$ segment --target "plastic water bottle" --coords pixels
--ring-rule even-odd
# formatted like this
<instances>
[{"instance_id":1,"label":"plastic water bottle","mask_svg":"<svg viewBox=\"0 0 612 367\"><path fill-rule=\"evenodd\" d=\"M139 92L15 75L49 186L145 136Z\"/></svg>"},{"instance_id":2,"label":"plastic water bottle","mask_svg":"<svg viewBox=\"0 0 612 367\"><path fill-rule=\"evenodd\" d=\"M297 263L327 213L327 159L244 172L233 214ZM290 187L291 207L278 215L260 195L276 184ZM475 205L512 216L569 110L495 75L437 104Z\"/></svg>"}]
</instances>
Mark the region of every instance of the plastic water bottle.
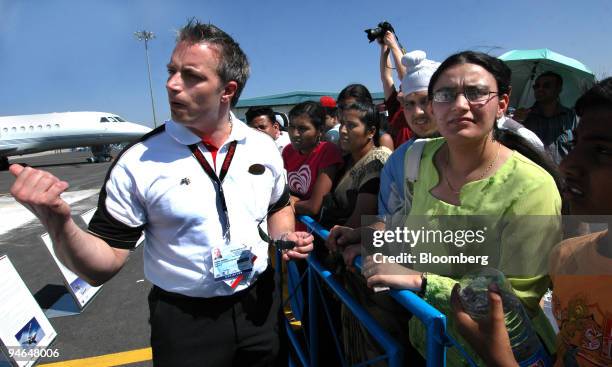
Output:
<instances>
[{"instance_id":1,"label":"plastic water bottle","mask_svg":"<svg viewBox=\"0 0 612 367\"><path fill-rule=\"evenodd\" d=\"M460 298L464 309L474 319L487 317L489 308L488 301L488 286L492 283L496 283L500 291L502 299L506 325L514 357L521 367L542 366L552 366L552 361L536 332L526 311L517 296L513 293L510 285L504 274L493 268L484 268L476 272L464 276L460 282L461 286Z\"/></svg>"}]
</instances>

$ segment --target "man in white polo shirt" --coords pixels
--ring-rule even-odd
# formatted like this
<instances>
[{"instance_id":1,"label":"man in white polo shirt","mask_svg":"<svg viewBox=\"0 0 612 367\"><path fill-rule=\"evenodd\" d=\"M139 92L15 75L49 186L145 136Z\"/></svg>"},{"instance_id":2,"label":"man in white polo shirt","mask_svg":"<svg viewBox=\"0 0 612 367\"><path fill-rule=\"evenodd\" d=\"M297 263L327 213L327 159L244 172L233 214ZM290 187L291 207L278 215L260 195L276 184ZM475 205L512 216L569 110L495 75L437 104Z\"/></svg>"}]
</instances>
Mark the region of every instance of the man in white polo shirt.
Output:
<instances>
[{"instance_id":1,"label":"man in white polo shirt","mask_svg":"<svg viewBox=\"0 0 612 367\"><path fill-rule=\"evenodd\" d=\"M303 232L294 232L294 214L291 208L281 158L273 141L236 120L229 108L235 105L248 77L249 69L247 58L234 40L217 27L192 20L179 32L177 43L168 65L167 90L173 119L156 129L122 152L110 169L100 194L99 205L87 232L79 229L71 219L69 206L59 196L69 185L46 172L14 165L9 169L17 177L11 191L14 197L35 213L51 234L58 257L70 268L90 283L97 285L107 281L120 270L143 230L147 233L144 254L145 275L155 285L149 297L153 357L155 366L265 366L273 364L279 349L277 313L280 309L280 298L273 272L268 266L268 244L258 232L258 227L266 228L272 238L293 242L295 246L283 254L284 260L305 258L312 249L313 236Z\"/></svg>"}]
</instances>

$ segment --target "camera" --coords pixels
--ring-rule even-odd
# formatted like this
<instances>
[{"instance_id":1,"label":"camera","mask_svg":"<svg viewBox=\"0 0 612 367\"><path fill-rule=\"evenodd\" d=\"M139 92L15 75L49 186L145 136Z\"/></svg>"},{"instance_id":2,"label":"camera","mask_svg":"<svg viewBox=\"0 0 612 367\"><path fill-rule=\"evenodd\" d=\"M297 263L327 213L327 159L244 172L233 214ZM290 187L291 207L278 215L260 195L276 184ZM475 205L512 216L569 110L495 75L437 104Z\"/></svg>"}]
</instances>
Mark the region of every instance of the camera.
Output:
<instances>
[{"instance_id":1,"label":"camera","mask_svg":"<svg viewBox=\"0 0 612 367\"><path fill-rule=\"evenodd\" d=\"M378 24L376 28L366 29L365 32L370 43L379 38L382 38L386 32L386 31L390 31L390 32L395 34L395 32L392 26L389 22L385 21L383 21Z\"/></svg>"}]
</instances>

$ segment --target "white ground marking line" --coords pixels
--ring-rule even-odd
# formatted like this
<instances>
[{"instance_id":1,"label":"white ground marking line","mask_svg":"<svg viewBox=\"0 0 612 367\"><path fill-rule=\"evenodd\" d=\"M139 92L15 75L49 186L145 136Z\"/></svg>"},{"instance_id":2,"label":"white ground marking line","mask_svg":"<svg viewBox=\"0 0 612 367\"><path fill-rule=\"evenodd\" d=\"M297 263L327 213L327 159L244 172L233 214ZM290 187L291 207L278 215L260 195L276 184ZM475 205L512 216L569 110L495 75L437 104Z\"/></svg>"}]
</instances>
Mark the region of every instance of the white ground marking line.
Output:
<instances>
[{"instance_id":1,"label":"white ground marking line","mask_svg":"<svg viewBox=\"0 0 612 367\"><path fill-rule=\"evenodd\" d=\"M11 195L0 197L0 210L2 218L0 222L0 235L6 233L11 230L19 227L35 219L35 216L27 209L16 201ZM82 190L62 193L62 198L69 204L77 202L90 197L99 193L99 189L92 189L88 190Z\"/></svg>"}]
</instances>

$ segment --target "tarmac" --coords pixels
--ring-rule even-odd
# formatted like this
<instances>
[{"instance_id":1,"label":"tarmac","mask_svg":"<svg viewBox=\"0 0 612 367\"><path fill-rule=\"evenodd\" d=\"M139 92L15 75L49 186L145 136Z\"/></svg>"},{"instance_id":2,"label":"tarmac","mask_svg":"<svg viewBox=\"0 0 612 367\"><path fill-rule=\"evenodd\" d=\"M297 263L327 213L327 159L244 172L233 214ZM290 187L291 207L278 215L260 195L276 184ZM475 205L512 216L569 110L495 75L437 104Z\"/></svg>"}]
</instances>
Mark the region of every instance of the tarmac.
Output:
<instances>
[{"instance_id":1,"label":"tarmac","mask_svg":"<svg viewBox=\"0 0 612 367\"><path fill-rule=\"evenodd\" d=\"M152 285L144 279L141 245L132 254L122 270L112 279L106 283L80 314L49 319L58 336L50 347L60 352L58 358L41 358L37 366L151 366L150 353L147 295ZM0 176L0 211L2 219L0 223L0 255L6 254L43 310L53 304L66 290L62 276L41 238L46 231L38 220L12 198L10 188L14 180L9 171L1 171ZM80 215L97 206L98 193L111 163L86 163L89 152L73 152L12 159L10 163L25 163L35 168L45 170L70 183L64 198L71 204L73 216L78 225L87 227Z\"/></svg>"}]
</instances>

